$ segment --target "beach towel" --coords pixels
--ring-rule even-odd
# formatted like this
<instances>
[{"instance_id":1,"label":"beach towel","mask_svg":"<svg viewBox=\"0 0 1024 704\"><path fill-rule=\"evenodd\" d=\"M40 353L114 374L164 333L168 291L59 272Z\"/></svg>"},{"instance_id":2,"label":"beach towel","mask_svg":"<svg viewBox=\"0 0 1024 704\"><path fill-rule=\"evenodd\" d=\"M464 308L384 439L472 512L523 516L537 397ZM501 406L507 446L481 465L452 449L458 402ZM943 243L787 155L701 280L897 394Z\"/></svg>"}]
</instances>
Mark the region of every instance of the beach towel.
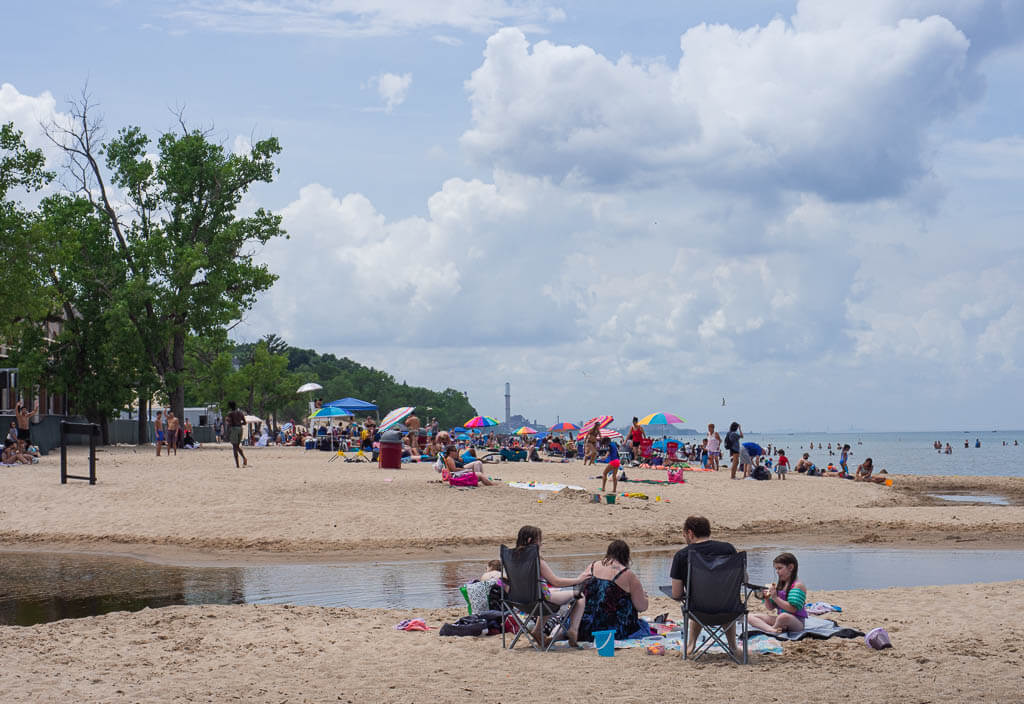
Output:
<instances>
[{"instance_id":1,"label":"beach towel","mask_svg":"<svg viewBox=\"0 0 1024 704\"><path fill-rule=\"evenodd\" d=\"M864 636L864 633L851 628L839 627L835 621L809 615L805 622L805 630L793 633L786 632L778 634L765 634L781 640L797 641L807 637L818 639L826 639L834 637L843 638L856 638ZM764 633L750 625L749 633Z\"/></svg>"},{"instance_id":2,"label":"beach towel","mask_svg":"<svg viewBox=\"0 0 1024 704\"><path fill-rule=\"evenodd\" d=\"M834 612L842 612L842 607L819 601L806 606L805 609L808 613L808 614L817 615Z\"/></svg>"},{"instance_id":3,"label":"beach towel","mask_svg":"<svg viewBox=\"0 0 1024 704\"><path fill-rule=\"evenodd\" d=\"M508 485L515 488L539 491L547 491L556 492L565 489L577 490L581 491L586 490L581 486L567 485L555 483L517 482L509 482Z\"/></svg>"},{"instance_id":4,"label":"beach towel","mask_svg":"<svg viewBox=\"0 0 1024 704\"><path fill-rule=\"evenodd\" d=\"M423 631L430 630L430 627L426 625L423 619L417 619L408 619L404 620L395 626L395 630L414 631Z\"/></svg>"}]
</instances>

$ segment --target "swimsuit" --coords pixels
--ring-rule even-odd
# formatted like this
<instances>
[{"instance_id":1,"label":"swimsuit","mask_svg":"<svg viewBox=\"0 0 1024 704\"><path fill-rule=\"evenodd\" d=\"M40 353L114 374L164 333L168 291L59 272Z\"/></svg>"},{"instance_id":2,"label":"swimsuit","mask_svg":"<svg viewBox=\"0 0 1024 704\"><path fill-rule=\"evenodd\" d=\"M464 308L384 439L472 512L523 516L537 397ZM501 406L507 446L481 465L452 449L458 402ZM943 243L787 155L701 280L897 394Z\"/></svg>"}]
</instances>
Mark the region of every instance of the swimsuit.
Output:
<instances>
[{"instance_id":1,"label":"swimsuit","mask_svg":"<svg viewBox=\"0 0 1024 704\"><path fill-rule=\"evenodd\" d=\"M164 431L162 430L157 430L156 433L156 438L158 442L163 442L164 440Z\"/></svg>"},{"instance_id":2,"label":"swimsuit","mask_svg":"<svg viewBox=\"0 0 1024 704\"><path fill-rule=\"evenodd\" d=\"M804 605L806 598L804 590L800 588L794 588L790 587L785 590L778 590L778 596L789 603L793 606L798 606L798 609L794 614L777 607L776 608L779 613L788 613L798 619L803 625L808 615ZM793 591L794 600L798 602L798 604L790 601L788 596L790 591Z\"/></svg>"},{"instance_id":3,"label":"swimsuit","mask_svg":"<svg viewBox=\"0 0 1024 704\"><path fill-rule=\"evenodd\" d=\"M623 568L610 580L599 578L593 575L593 563L591 569L591 577L584 583L583 592L585 599L584 611L579 625L578 636L580 641L593 641L593 631L614 628L616 632L616 639L626 639L640 631L641 627L638 614L630 594L615 582L628 568Z\"/></svg>"}]
</instances>

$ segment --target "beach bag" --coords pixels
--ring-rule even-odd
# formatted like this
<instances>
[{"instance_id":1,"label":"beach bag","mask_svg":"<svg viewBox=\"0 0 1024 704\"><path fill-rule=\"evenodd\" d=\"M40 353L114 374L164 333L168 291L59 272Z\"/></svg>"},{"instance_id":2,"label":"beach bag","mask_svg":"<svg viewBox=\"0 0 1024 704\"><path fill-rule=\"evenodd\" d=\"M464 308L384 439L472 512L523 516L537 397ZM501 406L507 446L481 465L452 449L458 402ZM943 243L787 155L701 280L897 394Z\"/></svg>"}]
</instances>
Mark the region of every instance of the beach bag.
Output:
<instances>
[{"instance_id":1,"label":"beach bag","mask_svg":"<svg viewBox=\"0 0 1024 704\"><path fill-rule=\"evenodd\" d=\"M771 472L760 466L754 468L751 476L757 480L772 480Z\"/></svg>"},{"instance_id":2,"label":"beach bag","mask_svg":"<svg viewBox=\"0 0 1024 704\"><path fill-rule=\"evenodd\" d=\"M445 463L444 460L443 455L439 454L437 459L434 464L434 467L437 472L442 473L445 467Z\"/></svg>"},{"instance_id":3,"label":"beach bag","mask_svg":"<svg viewBox=\"0 0 1024 704\"><path fill-rule=\"evenodd\" d=\"M475 473L471 472L461 474L451 475L449 479L450 486L463 487L474 487L478 486L478 479Z\"/></svg>"},{"instance_id":4,"label":"beach bag","mask_svg":"<svg viewBox=\"0 0 1024 704\"><path fill-rule=\"evenodd\" d=\"M684 470L676 468L678 469L670 469L668 472L668 481L671 483L685 483L683 471Z\"/></svg>"},{"instance_id":5,"label":"beach bag","mask_svg":"<svg viewBox=\"0 0 1024 704\"><path fill-rule=\"evenodd\" d=\"M493 580L484 582L478 581L466 584L461 586L460 590L467 604L468 614L478 614L482 612L490 610L490 598L491 588L496 585L496 581Z\"/></svg>"}]
</instances>

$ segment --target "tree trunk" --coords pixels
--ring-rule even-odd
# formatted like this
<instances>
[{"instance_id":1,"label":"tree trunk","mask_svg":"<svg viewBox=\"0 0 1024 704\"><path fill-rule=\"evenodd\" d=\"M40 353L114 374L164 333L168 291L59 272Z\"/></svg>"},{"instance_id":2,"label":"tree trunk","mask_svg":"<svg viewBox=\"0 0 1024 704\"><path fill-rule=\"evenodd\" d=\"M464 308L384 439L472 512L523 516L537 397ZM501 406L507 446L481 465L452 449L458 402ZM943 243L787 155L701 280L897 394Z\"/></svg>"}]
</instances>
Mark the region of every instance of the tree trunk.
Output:
<instances>
[{"instance_id":1,"label":"tree trunk","mask_svg":"<svg viewBox=\"0 0 1024 704\"><path fill-rule=\"evenodd\" d=\"M182 330L174 333L172 357L172 366L175 373L176 384L171 399L171 408L182 424L184 423L184 383L183 374L185 365L184 361L185 349L185 334Z\"/></svg>"},{"instance_id":2,"label":"tree trunk","mask_svg":"<svg viewBox=\"0 0 1024 704\"><path fill-rule=\"evenodd\" d=\"M139 404L138 402L139 413L137 429L138 430L137 443L140 446L148 444L148 416L149 404L145 391L140 391L139 396Z\"/></svg>"}]
</instances>

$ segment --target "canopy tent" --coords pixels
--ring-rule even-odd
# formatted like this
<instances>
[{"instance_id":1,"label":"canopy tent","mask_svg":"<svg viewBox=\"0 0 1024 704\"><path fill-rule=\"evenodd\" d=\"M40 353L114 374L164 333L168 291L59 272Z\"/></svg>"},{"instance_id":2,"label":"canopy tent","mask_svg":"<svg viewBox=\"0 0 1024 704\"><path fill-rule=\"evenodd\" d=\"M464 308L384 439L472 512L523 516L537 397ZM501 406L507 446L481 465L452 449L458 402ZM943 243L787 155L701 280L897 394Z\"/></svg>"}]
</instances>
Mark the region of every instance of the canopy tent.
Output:
<instances>
[{"instance_id":1,"label":"canopy tent","mask_svg":"<svg viewBox=\"0 0 1024 704\"><path fill-rule=\"evenodd\" d=\"M355 412L365 412L378 410L377 405L351 397L347 397L323 404L326 407L336 407Z\"/></svg>"}]
</instances>

